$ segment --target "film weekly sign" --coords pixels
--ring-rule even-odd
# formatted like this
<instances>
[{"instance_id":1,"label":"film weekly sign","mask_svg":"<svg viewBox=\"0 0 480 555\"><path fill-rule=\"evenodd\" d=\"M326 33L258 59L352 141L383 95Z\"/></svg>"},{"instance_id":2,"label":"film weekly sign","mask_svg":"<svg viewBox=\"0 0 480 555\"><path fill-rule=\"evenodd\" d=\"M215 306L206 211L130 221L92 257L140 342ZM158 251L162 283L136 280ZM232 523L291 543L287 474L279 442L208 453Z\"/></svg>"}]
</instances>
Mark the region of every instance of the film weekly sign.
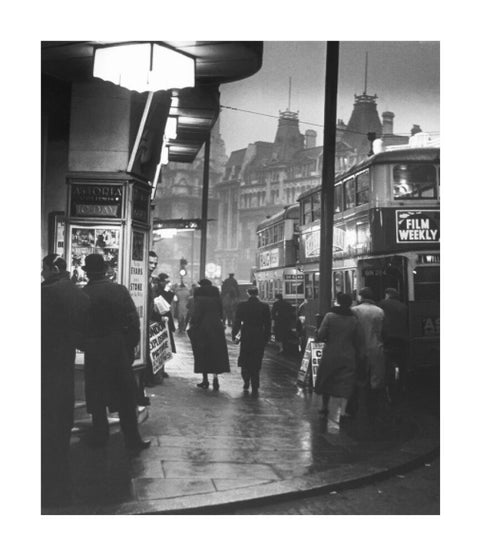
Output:
<instances>
[{"instance_id":1,"label":"film weekly sign","mask_svg":"<svg viewBox=\"0 0 480 555\"><path fill-rule=\"evenodd\" d=\"M122 218L122 208L123 190L121 185L110 185L100 184L96 185L86 184L72 185L70 206L71 216L76 217L109 218Z\"/></svg>"},{"instance_id":2,"label":"film weekly sign","mask_svg":"<svg viewBox=\"0 0 480 555\"><path fill-rule=\"evenodd\" d=\"M440 210L396 210L396 243L438 243L440 239Z\"/></svg>"}]
</instances>

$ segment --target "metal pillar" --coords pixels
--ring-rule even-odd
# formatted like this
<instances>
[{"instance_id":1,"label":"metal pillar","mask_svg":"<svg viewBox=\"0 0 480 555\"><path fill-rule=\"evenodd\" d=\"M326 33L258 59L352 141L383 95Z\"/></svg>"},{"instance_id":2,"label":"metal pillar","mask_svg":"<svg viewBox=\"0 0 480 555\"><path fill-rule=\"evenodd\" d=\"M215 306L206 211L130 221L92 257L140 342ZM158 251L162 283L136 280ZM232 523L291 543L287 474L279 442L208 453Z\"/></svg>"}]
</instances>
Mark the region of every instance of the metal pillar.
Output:
<instances>
[{"instance_id":1,"label":"metal pillar","mask_svg":"<svg viewBox=\"0 0 480 555\"><path fill-rule=\"evenodd\" d=\"M201 241L200 250L199 273L199 279L205 277L206 256L207 244L208 207L209 193L209 174L210 152L210 133L205 141L204 158L203 187L202 194L202 204L201 227Z\"/></svg>"},{"instance_id":2,"label":"metal pillar","mask_svg":"<svg viewBox=\"0 0 480 555\"><path fill-rule=\"evenodd\" d=\"M332 275L333 229L334 201L335 157L337 101L338 75L339 41L327 41L324 118L323 162L322 173L321 206L320 252L319 263L319 309L320 319L328 311L331 305Z\"/></svg>"}]
</instances>

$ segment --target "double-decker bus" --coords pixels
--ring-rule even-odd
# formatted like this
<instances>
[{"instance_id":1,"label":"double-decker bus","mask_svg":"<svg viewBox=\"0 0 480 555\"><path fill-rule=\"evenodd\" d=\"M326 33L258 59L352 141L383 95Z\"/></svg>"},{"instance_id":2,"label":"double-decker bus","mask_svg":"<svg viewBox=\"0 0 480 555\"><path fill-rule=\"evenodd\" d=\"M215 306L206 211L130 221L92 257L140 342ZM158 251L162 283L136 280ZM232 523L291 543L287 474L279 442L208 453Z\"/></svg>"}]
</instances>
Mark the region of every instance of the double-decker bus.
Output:
<instances>
[{"instance_id":1,"label":"double-decker bus","mask_svg":"<svg viewBox=\"0 0 480 555\"><path fill-rule=\"evenodd\" d=\"M338 290L349 293L355 298L358 290L365 286L371 287L377 300L384 298L385 287L393 287L399 291L401 300L407 304L409 309L410 354L411 368L439 365L440 303L440 148L420 148L398 147L389 151L379 152L336 177L334 193L334 212L332 302ZM317 321L319 288L319 269L320 221L319 212L321 186L300 195L300 245L299 260L305 276L306 319L307 335L313 336Z\"/></svg>"},{"instance_id":2,"label":"double-decker bus","mask_svg":"<svg viewBox=\"0 0 480 555\"><path fill-rule=\"evenodd\" d=\"M302 272L297 268L299 205L293 204L285 208L276 214L262 221L257 227L257 241L256 266L254 274L260 298L271 305L275 299L275 294L279 293L296 308L304 299L304 277Z\"/></svg>"}]
</instances>

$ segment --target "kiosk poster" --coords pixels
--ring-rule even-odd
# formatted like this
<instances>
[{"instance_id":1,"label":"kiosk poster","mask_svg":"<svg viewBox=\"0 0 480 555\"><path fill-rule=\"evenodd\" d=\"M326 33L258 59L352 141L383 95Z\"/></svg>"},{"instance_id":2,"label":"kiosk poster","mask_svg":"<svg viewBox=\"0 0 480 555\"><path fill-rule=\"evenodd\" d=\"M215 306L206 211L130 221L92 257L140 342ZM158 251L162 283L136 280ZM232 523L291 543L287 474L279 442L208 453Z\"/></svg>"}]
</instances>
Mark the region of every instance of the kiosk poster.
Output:
<instances>
[{"instance_id":1,"label":"kiosk poster","mask_svg":"<svg viewBox=\"0 0 480 555\"><path fill-rule=\"evenodd\" d=\"M313 338L308 338L303 357L298 374L297 379L297 383L302 386L305 386L308 378L310 377L311 371L311 362L312 346Z\"/></svg>"},{"instance_id":2,"label":"kiosk poster","mask_svg":"<svg viewBox=\"0 0 480 555\"><path fill-rule=\"evenodd\" d=\"M146 344L145 337L145 305L147 296L146 285L146 273L144 256L145 234L141 232L134 231L132 238L132 260L130 266L129 287L129 291L137 310L140 322L140 340L135 350L135 361L143 362L144 350Z\"/></svg>"},{"instance_id":3,"label":"kiosk poster","mask_svg":"<svg viewBox=\"0 0 480 555\"><path fill-rule=\"evenodd\" d=\"M315 387L316 379L318 372L319 365L324 351L325 343L321 343L311 342L311 357L312 365L311 363L312 371L312 381L313 387Z\"/></svg>"},{"instance_id":4,"label":"kiosk poster","mask_svg":"<svg viewBox=\"0 0 480 555\"><path fill-rule=\"evenodd\" d=\"M119 252L121 240L121 231L119 227L89 226L76 226L71 228L71 258L72 280L80 286L86 285L87 277L82 268L85 264L85 258L90 254L101 254L106 262L106 274L109 279L116 283L118 280L119 258Z\"/></svg>"},{"instance_id":5,"label":"kiosk poster","mask_svg":"<svg viewBox=\"0 0 480 555\"><path fill-rule=\"evenodd\" d=\"M164 318L163 326L157 322L150 323L149 328L149 333L150 355L152 366L152 370L154 374L158 373L161 369L165 362L172 358L172 354L168 331L168 318Z\"/></svg>"}]
</instances>

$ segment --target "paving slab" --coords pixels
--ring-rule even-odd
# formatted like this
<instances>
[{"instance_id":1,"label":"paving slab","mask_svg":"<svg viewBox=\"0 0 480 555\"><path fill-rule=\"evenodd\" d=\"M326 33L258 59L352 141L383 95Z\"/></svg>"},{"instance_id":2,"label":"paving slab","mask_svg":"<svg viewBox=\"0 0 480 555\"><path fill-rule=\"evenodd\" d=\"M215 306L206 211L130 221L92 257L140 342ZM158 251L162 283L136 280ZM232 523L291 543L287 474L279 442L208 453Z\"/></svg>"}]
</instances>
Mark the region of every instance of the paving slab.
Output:
<instances>
[{"instance_id":1,"label":"paving slab","mask_svg":"<svg viewBox=\"0 0 480 555\"><path fill-rule=\"evenodd\" d=\"M170 376L159 385L147 390L151 397L151 406L142 413L141 434L152 439L152 446L134 457L125 450L118 424L113 417L109 444L103 449L90 449L84 440L83 432L90 420L79 404L76 410L78 423L71 443L71 460L74 495L73 503L66 507L43 508L43 514L148 514L227 513L232 507L345 487L403 468L439 452L439 419L406 402L384 410L381 421L373 424L360 417L343 425L337 433L332 433L318 413L318 398L310 391L297 387L296 378L300 361L298 357L282 357L273 346L267 348L261 375L260 397L256 398L244 393L240 370L236 365L239 347L228 341L232 373L220 376L220 391L202 390L196 387L200 377L193 374L193 358L187 337L179 335L176 339L178 353L165 366Z\"/></svg>"}]
</instances>

